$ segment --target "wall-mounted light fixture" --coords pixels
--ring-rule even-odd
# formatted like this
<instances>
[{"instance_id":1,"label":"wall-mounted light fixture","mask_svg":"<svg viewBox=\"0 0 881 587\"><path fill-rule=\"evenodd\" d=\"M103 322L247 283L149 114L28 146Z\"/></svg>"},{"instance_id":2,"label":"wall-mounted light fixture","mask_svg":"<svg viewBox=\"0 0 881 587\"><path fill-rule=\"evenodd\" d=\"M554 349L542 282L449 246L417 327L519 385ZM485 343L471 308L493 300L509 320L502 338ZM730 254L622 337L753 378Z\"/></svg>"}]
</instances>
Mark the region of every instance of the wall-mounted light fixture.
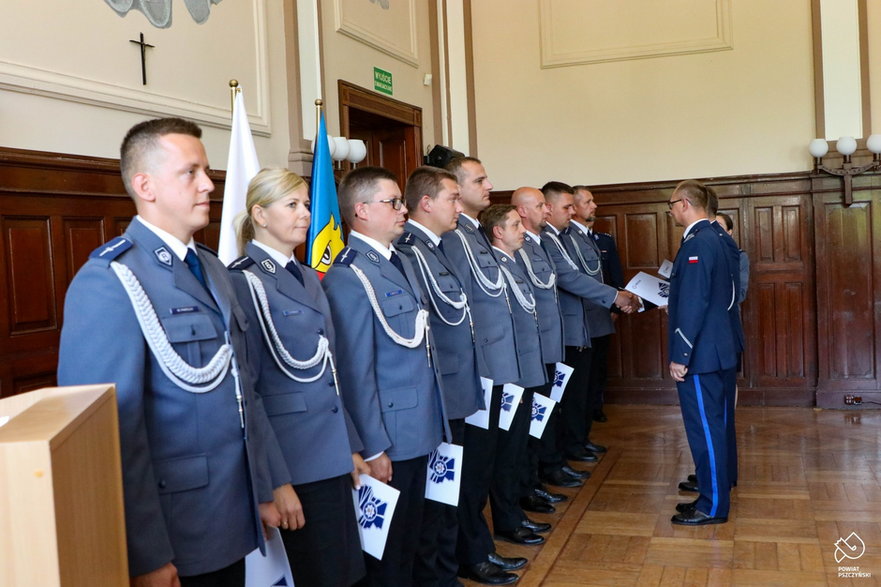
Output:
<instances>
[{"instance_id":1,"label":"wall-mounted light fixture","mask_svg":"<svg viewBox=\"0 0 881 587\"><path fill-rule=\"evenodd\" d=\"M363 140L357 139L348 139L344 137L335 137L327 135L328 146L332 160L339 162L347 160L354 165L364 160L367 154L367 147ZM312 151L314 154L314 139L312 145Z\"/></svg>"},{"instance_id":2,"label":"wall-mounted light fixture","mask_svg":"<svg viewBox=\"0 0 881 587\"><path fill-rule=\"evenodd\" d=\"M809 144L809 150L815 161L814 168L814 173L823 172L842 177L844 184L844 192L843 203L845 207L851 205L853 201L852 194L852 178L868 171L881 169L881 134L872 134L866 141L866 148L873 153L873 159L871 163L855 167L851 161L851 157L857 148L857 143L853 136L840 137L836 144L836 149L843 157L843 162L840 168L830 168L822 165L822 158L828 153L829 149L827 141L819 138L812 140Z\"/></svg>"}]
</instances>

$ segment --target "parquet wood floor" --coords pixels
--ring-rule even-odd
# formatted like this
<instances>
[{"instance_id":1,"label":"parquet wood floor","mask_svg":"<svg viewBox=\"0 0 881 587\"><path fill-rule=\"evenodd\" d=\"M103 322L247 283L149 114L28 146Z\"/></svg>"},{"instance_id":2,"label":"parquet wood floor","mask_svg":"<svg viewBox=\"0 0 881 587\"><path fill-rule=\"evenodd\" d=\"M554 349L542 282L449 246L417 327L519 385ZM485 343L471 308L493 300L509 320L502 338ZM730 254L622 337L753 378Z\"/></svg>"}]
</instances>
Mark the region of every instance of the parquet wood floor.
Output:
<instances>
[{"instance_id":1,"label":"parquet wood floor","mask_svg":"<svg viewBox=\"0 0 881 587\"><path fill-rule=\"evenodd\" d=\"M607 405L608 423L594 424L593 441L609 446L609 452L592 468L592 477L581 489L557 490L570 496L553 515L529 514L534 519L554 523L544 546L526 547L497 542L499 552L508 556L525 556L531 561L521 574L520 586L564 587L594 585L635 586L764 585L881 585L881 410L837 411L806 408L740 407L737 411L739 486L733 491L731 512L727 524L690 528L670 524L677 502L692 501L694 494L679 492L677 486L693 469L678 406L627 406ZM866 547L860 559L835 562L836 542L856 532ZM856 568L871 577L840 578L840 567Z\"/></svg>"}]
</instances>

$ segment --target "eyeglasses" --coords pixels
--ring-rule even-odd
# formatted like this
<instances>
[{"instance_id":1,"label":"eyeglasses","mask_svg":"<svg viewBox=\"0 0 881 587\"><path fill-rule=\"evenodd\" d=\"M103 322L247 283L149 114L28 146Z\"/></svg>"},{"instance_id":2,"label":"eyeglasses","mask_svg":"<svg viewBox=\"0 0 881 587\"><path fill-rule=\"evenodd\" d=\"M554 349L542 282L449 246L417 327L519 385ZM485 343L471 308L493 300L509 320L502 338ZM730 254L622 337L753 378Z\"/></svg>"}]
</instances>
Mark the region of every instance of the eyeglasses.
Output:
<instances>
[{"instance_id":1,"label":"eyeglasses","mask_svg":"<svg viewBox=\"0 0 881 587\"><path fill-rule=\"evenodd\" d=\"M394 198L390 199L386 199L367 202L363 202L366 204L381 203L385 203L390 204L395 211L397 211L401 209L404 203L404 200L400 198Z\"/></svg>"},{"instance_id":2,"label":"eyeglasses","mask_svg":"<svg viewBox=\"0 0 881 587\"><path fill-rule=\"evenodd\" d=\"M682 201L683 199L679 198L681 199L678 199L670 201L667 202L668 208L668 209L672 210L673 206L677 203Z\"/></svg>"}]
</instances>

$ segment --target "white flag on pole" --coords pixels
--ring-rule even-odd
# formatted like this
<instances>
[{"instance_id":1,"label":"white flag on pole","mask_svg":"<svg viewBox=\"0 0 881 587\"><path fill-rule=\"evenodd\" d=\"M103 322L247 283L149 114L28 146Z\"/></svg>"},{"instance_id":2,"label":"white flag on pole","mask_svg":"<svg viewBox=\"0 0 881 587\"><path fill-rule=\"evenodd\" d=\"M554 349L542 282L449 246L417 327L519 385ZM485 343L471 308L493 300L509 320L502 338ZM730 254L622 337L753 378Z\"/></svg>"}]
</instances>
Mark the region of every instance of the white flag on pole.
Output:
<instances>
[{"instance_id":1,"label":"white flag on pole","mask_svg":"<svg viewBox=\"0 0 881 587\"><path fill-rule=\"evenodd\" d=\"M234 221L236 215L245 208L247 188L250 181L260 169L241 90L235 95L227 172L224 193L218 251L218 256L225 265L235 260L239 255L237 248Z\"/></svg>"}]
</instances>

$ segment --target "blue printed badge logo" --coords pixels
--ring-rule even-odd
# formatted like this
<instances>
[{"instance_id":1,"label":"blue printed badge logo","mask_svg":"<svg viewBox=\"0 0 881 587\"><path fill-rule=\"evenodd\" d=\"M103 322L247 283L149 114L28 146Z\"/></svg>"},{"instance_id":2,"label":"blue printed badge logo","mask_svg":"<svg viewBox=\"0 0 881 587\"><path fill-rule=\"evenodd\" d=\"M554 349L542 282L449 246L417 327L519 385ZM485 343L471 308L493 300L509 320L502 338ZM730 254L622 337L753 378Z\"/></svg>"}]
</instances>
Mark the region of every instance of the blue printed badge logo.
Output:
<instances>
[{"instance_id":1,"label":"blue printed badge logo","mask_svg":"<svg viewBox=\"0 0 881 587\"><path fill-rule=\"evenodd\" d=\"M553 385L555 387L560 387L563 385L565 378L565 374L561 371L557 370L555 373Z\"/></svg>"},{"instance_id":2,"label":"blue printed badge logo","mask_svg":"<svg viewBox=\"0 0 881 587\"><path fill-rule=\"evenodd\" d=\"M659 288L658 295L663 298L668 298L669 296L669 290L670 286L669 283L663 283L663 282L659 284Z\"/></svg>"},{"instance_id":3,"label":"blue printed badge logo","mask_svg":"<svg viewBox=\"0 0 881 587\"><path fill-rule=\"evenodd\" d=\"M454 481L455 477L455 459L447 456L441 455L436 449L431 455L429 465L431 472L430 478L432 483L439 484L447 480Z\"/></svg>"},{"instance_id":4,"label":"blue printed badge logo","mask_svg":"<svg viewBox=\"0 0 881 587\"><path fill-rule=\"evenodd\" d=\"M540 422L543 421L546 415L547 408L539 403L533 399L531 420Z\"/></svg>"},{"instance_id":5,"label":"blue printed badge logo","mask_svg":"<svg viewBox=\"0 0 881 587\"><path fill-rule=\"evenodd\" d=\"M506 412L510 412L513 406L514 395L503 391L501 402L501 409Z\"/></svg>"},{"instance_id":6,"label":"blue printed badge logo","mask_svg":"<svg viewBox=\"0 0 881 587\"><path fill-rule=\"evenodd\" d=\"M384 516L388 504L374 496L373 489L365 484L358 491L358 500L360 513L358 521L359 525L365 529L370 529L371 527L382 528L384 521Z\"/></svg>"}]
</instances>

